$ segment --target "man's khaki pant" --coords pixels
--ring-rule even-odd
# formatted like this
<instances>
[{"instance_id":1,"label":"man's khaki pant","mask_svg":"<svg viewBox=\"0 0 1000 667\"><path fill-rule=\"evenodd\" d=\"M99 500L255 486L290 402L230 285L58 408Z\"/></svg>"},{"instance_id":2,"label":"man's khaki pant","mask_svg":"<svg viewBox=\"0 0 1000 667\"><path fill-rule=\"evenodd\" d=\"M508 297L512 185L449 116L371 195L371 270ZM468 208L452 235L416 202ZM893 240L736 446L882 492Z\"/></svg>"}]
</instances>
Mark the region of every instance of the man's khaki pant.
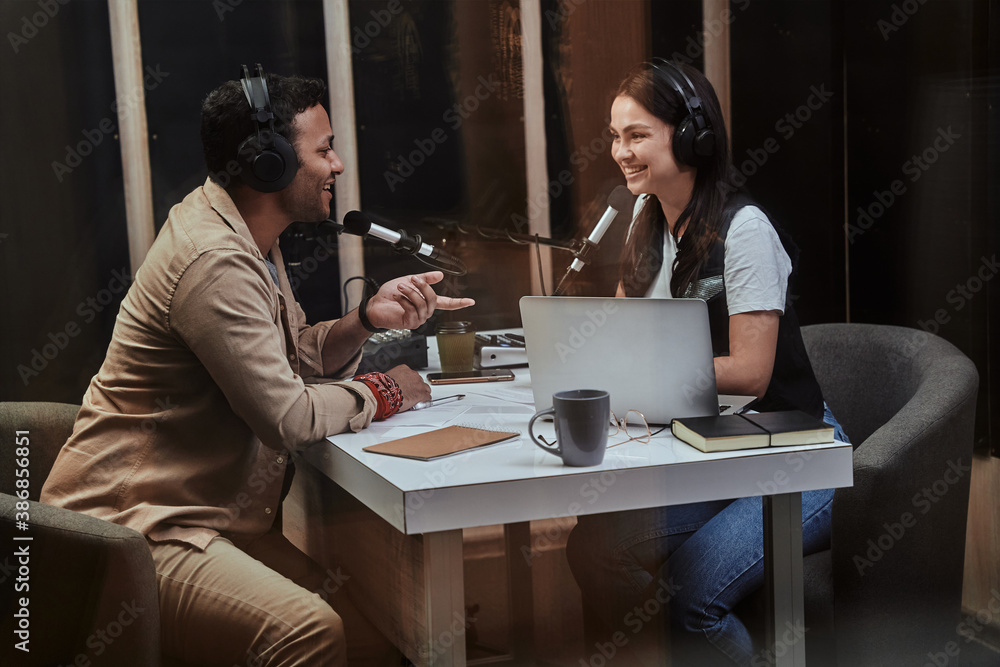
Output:
<instances>
[{"instance_id":1,"label":"man's khaki pant","mask_svg":"<svg viewBox=\"0 0 1000 667\"><path fill-rule=\"evenodd\" d=\"M274 531L240 548L221 536L214 539L204 552L179 542L149 543L158 574L161 621L161 650L167 655L193 664L229 667L399 665L399 654L352 605L342 587L346 578L340 571L325 572L279 533Z\"/></svg>"}]
</instances>

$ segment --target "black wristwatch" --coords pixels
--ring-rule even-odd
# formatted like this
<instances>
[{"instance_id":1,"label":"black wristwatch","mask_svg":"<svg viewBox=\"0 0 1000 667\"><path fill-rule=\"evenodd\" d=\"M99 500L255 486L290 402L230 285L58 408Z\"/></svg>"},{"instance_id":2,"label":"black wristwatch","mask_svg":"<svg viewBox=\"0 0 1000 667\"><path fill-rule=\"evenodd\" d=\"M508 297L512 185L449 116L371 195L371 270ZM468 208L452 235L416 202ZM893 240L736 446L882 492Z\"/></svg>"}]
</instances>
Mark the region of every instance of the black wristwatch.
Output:
<instances>
[{"instance_id":1,"label":"black wristwatch","mask_svg":"<svg viewBox=\"0 0 1000 667\"><path fill-rule=\"evenodd\" d=\"M364 328L371 333L383 333L389 330L388 329L375 327L368 318L367 313L367 307L368 303L374 295L367 295L361 302L358 308L358 317Z\"/></svg>"}]
</instances>

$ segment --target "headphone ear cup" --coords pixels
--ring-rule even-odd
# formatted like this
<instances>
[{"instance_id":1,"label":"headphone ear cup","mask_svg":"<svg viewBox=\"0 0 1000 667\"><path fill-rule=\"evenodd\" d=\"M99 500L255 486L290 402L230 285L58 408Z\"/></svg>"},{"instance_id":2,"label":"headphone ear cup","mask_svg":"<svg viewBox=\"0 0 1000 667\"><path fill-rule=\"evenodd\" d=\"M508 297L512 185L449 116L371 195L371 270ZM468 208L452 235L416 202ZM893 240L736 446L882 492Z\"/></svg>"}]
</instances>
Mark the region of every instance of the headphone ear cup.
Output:
<instances>
[{"instance_id":1,"label":"headphone ear cup","mask_svg":"<svg viewBox=\"0 0 1000 667\"><path fill-rule=\"evenodd\" d=\"M693 144L693 148L695 155L701 158L703 162L706 161L714 155L715 149L715 136L714 131L710 128L704 128L696 133Z\"/></svg>"},{"instance_id":2,"label":"headphone ear cup","mask_svg":"<svg viewBox=\"0 0 1000 667\"><path fill-rule=\"evenodd\" d=\"M298 168L297 157L293 147L282 135L272 134L270 147L262 149L258 146L255 134L248 137L239 147L237 158L241 168L240 172L241 180L250 187L261 192L277 192L288 186L294 178ZM270 131L262 130L262 135Z\"/></svg>"},{"instance_id":3,"label":"headphone ear cup","mask_svg":"<svg viewBox=\"0 0 1000 667\"><path fill-rule=\"evenodd\" d=\"M678 124L674 131L672 146L675 158L683 164L694 166L698 165L699 159L694 150L696 135L696 131L690 116L687 116Z\"/></svg>"},{"instance_id":4,"label":"headphone ear cup","mask_svg":"<svg viewBox=\"0 0 1000 667\"><path fill-rule=\"evenodd\" d=\"M674 154L678 161L691 166L700 166L706 164L714 154L715 144L715 138L714 131L708 127L698 129L694 117L689 115L682 120L675 130L673 144Z\"/></svg>"}]
</instances>

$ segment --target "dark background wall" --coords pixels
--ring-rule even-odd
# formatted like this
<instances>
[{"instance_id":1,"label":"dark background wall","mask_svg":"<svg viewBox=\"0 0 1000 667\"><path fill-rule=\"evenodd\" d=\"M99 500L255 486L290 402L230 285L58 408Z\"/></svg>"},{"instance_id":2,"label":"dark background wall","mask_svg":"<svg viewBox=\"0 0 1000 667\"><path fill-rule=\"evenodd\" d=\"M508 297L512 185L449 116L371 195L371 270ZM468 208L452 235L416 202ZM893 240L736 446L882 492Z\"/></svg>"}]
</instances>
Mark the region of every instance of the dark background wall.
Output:
<instances>
[{"instance_id":1,"label":"dark background wall","mask_svg":"<svg viewBox=\"0 0 1000 667\"><path fill-rule=\"evenodd\" d=\"M974 359L981 374L978 438L983 447L989 443L998 352L989 335L997 326L996 112L997 0L814 0L733 0L730 5L732 128L734 155L751 192L796 239L802 253L794 296L803 323L852 320L935 330ZM102 360L129 273L107 5L103 0L72 0L47 17L35 0L0 2L0 27L6 38L0 73L4 160L0 161L0 274L5 325L0 334L0 398L77 401ZM513 229L527 212L518 5L515 0L404 0L390 21L353 45L363 208L455 251L474 268L467 277L448 280L444 289L477 297L481 305L467 314L482 328L517 325L516 298L528 292L529 248L487 240L479 231ZM205 94L224 79L236 77L241 63L262 62L269 71L327 77L321 1L169 2L139 1L154 193L155 219L159 227L171 206L205 178L198 138L198 108ZM551 200L553 235L567 240L589 233L618 177L607 150L581 167L573 153L600 136L615 85L630 64L647 56L679 54L703 67L701 2L545 0L543 24L549 176L569 168L574 183ZM282 239L301 298L312 320L337 316L342 307L336 258L308 264L318 245L337 242L328 229L295 227ZM613 289L620 228L610 233L593 270L581 277L576 293L603 294ZM424 266L372 243L365 248L368 271L380 280ZM390 188L385 173L399 173L415 142L439 128L448 135L400 187ZM352 37L362 35L389 2L351 0ZM457 104L464 110L459 124L445 114ZM482 79L499 83L477 99ZM777 151L760 154L769 138Z\"/></svg>"},{"instance_id":2,"label":"dark background wall","mask_svg":"<svg viewBox=\"0 0 1000 667\"><path fill-rule=\"evenodd\" d=\"M908 14L889 2L847 3L845 17L845 76L848 83L846 107L847 135L847 220L852 226L850 244L850 312L853 320L923 328L947 338L975 361L980 372L977 437L980 444L999 444L991 422L997 408L993 383L998 371L995 321L998 311L998 286L991 280L1000 269L995 263L997 218L987 210L990 195L995 198L998 175L994 166L997 152L996 126L989 123L989 106L996 107L996 69L989 70L990 47L996 55L996 29L990 46L989 13L996 17L997 2L927 2Z\"/></svg>"},{"instance_id":3,"label":"dark background wall","mask_svg":"<svg viewBox=\"0 0 1000 667\"><path fill-rule=\"evenodd\" d=\"M118 274L129 272L120 151L116 133L117 123L107 3L87 2L62 4L51 19L33 2L0 2L0 28L4 37L0 62L1 114L4 149L0 169L0 293L4 323L0 330L0 398L13 399L79 401L90 378L103 360L118 306L126 288ZM147 102L155 107L165 96L162 90L148 90Z\"/></svg>"}]
</instances>

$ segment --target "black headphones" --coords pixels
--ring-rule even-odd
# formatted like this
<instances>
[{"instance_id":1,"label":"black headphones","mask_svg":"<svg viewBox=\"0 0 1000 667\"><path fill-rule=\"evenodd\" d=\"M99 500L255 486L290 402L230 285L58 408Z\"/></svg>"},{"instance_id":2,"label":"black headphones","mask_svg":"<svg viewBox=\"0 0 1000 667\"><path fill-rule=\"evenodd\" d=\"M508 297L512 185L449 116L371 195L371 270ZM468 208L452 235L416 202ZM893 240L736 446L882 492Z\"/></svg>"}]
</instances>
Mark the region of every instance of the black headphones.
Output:
<instances>
[{"instance_id":1,"label":"black headphones","mask_svg":"<svg viewBox=\"0 0 1000 667\"><path fill-rule=\"evenodd\" d=\"M251 78L247 65L243 65L241 82L245 96L252 110L250 115L256 130L241 143L237 152L237 160L241 166L240 175L243 183L260 192L276 192L288 186L293 180L298 168L297 156L291 143L274 129L274 114L271 109L266 82L262 67L258 62L256 76Z\"/></svg>"},{"instance_id":2,"label":"black headphones","mask_svg":"<svg viewBox=\"0 0 1000 667\"><path fill-rule=\"evenodd\" d=\"M672 144L674 155L680 162L693 166L699 166L708 162L715 152L715 135L692 81L675 63L657 57L649 64L664 77L683 99L688 113L675 127ZM687 84L690 94L685 92L684 83Z\"/></svg>"}]
</instances>

